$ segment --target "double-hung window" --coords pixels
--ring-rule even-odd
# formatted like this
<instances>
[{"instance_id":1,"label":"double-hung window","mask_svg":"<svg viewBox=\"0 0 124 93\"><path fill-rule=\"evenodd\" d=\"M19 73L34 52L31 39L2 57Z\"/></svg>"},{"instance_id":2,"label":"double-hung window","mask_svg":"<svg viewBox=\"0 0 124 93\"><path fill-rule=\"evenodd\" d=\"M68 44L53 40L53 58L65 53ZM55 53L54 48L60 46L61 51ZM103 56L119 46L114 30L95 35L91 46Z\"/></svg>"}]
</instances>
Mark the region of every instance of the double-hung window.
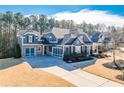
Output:
<instances>
[{"instance_id":1,"label":"double-hung window","mask_svg":"<svg viewBox=\"0 0 124 93\"><path fill-rule=\"evenodd\" d=\"M29 39L29 43L32 43L33 39L31 35L30 34L28 41Z\"/></svg>"}]
</instances>

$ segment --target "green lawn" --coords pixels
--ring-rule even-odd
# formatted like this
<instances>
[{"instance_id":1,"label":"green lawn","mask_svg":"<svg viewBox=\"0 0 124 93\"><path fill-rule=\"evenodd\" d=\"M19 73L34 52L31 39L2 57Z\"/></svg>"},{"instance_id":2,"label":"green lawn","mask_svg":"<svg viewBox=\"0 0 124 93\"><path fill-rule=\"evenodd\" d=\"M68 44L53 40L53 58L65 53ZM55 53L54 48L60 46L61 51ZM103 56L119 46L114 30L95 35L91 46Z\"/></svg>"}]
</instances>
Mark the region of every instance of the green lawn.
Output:
<instances>
[{"instance_id":1,"label":"green lawn","mask_svg":"<svg viewBox=\"0 0 124 93\"><path fill-rule=\"evenodd\" d=\"M20 58L18 59L10 58L6 58L4 59L0 59L0 70L10 67L14 66L23 62L24 61Z\"/></svg>"}]
</instances>

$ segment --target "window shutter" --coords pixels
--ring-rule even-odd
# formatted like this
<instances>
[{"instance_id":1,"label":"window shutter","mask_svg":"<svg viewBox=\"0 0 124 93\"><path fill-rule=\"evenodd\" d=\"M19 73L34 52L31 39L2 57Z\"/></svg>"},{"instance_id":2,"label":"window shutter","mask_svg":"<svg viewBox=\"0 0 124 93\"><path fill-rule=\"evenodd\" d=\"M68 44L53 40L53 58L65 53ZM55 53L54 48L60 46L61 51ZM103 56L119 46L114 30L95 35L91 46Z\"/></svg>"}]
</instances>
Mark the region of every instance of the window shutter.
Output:
<instances>
[{"instance_id":1,"label":"window shutter","mask_svg":"<svg viewBox=\"0 0 124 93\"><path fill-rule=\"evenodd\" d=\"M73 53L75 53L75 46L73 46Z\"/></svg>"},{"instance_id":2,"label":"window shutter","mask_svg":"<svg viewBox=\"0 0 124 93\"><path fill-rule=\"evenodd\" d=\"M27 36L27 43L29 43L29 36Z\"/></svg>"},{"instance_id":3,"label":"window shutter","mask_svg":"<svg viewBox=\"0 0 124 93\"><path fill-rule=\"evenodd\" d=\"M34 44L35 40L35 36L32 37L32 41Z\"/></svg>"}]
</instances>

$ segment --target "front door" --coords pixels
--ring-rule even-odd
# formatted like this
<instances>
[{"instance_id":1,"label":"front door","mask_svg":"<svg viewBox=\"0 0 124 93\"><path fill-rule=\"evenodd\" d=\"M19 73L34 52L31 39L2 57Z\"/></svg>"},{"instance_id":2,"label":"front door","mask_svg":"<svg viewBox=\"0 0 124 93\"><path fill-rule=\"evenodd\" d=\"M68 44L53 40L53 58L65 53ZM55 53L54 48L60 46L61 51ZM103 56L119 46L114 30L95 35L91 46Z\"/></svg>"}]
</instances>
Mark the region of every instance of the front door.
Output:
<instances>
[{"instance_id":1,"label":"front door","mask_svg":"<svg viewBox=\"0 0 124 93\"><path fill-rule=\"evenodd\" d=\"M46 55L48 55L49 49L49 47L47 46L45 46L44 53Z\"/></svg>"},{"instance_id":2,"label":"front door","mask_svg":"<svg viewBox=\"0 0 124 93\"><path fill-rule=\"evenodd\" d=\"M45 46L44 50L44 54L47 55L51 55L52 51L52 46Z\"/></svg>"}]
</instances>

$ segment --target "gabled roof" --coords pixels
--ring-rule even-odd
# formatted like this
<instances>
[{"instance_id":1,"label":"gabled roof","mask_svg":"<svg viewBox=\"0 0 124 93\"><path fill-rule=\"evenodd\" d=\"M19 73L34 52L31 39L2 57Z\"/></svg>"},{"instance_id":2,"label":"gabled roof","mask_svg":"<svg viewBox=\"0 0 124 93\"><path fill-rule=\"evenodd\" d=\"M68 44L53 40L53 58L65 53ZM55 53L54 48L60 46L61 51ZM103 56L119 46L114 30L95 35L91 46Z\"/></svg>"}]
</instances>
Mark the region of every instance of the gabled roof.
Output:
<instances>
[{"instance_id":1,"label":"gabled roof","mask_svg":"<svg viewBox=\"0 0 124 93\"><path fill-rule=\"evenodd\" d=\"M37 31L28 31L24 33L23 34L23 35L30 34L37 35L35 36L40 36L40 33Z\"/></svg>"},{"instance_id":2,"label":"gabled roof","mask_svg":"<svg viewBox=\"0 0 124 93\"><path fill-rule=\"evenodd\" d=\"M42 34L53 33L57 39L60 39L64 37L64 35L69 33L70 29L65 29L61 28L53 27L51 30L45 33Z\"/></svg>"},{"instance_id":3,"label":"gabled roof","mask_svg":"<svg viewBox=\"0 0 124 93\"><path fill-rule=\"evenodd\" d=\"M40 36L40 33L37 31L25 30L20 30L18 34L20 36L28 34L33 34L37 36Z\"/></svg>"},{"instance_id":4,"label":"gabled roof","mask_svg":"<svg viewBox=\"0 0 124 93\"><path fill-rule=\"evenodd\" d=\"M50 44L48 40L46 38L42 37L41 36L42 44Z\"/></svg>"},{"instance_id":5,"label":"gabled roof","mask_svg":"<svg viewBox=\"0 0 124 93\"><path fill-rule=\"evenodd\" d=\"M92 41L86 33L82 33L84 34L79 34L78 37L84 44L89 44L87 45L94 43Z\"/></svg>"},{"instance_id":6,"label":"gabled roof","mask_svg":"<svg viewBox=\"0 0 124 93\"><path fill-rule=\"evenodd\" d=\"M64 44L66 45L72 45L77 38L71 38L68 40L69 41Z\"/></svg>"},{"instance_id":7,"label":"gabled roof","mask_svg":"<svg viewBox=\"0 0 124 93\"><path fill-rule=\"evenodd\" d=\"M98 42L98 40L102 37L100 35L102 34L100 32L96 32L91 36L91 40L94 42Z\"/></svg>"},{"instance_id":8,"label":"gabled roof","mask_svg":"<svg viewBox=\"0 0 124 93\"><path fill-rule=\"evenodd\" d=\"M84 44L92 44L92 40L90 39L86 33L82 32L82 34L77 34L79 35L74 34L74 35L70 33L71 34L66 34L61 42L61 45L72 45L75 41L76 40L78 39L81 43L81 45ZM81 37L82 37L82 38L81 39Z\"/></svg>"},{"instance_id":9,"label":"gabled roof","mask_svg":"<svg viewBox=\"0 0 124 93\"><path fill-rule=\"evenodd\" d=\"M20 30L18 34L20 36L18 37L23 36L29 34L34 34L32 35L38 36L39 41L41 37L41 36L39 32L38 31L30 30Z\"/></svg>"},{"instance_id":10,"label":"gabled roof","mask_svg":"<svg viewBox=\"0 0 124 93\"><path fill-rule=\"evenodd\" d=\"M27 32L27 30L20 30L19 32L18 30L18 34L17 32L18 36L22 36L23 34Z\"/></svg>"},{"instance_id":11,"label":"gabled roof","mask_svg":"<svg viewBox=\"0 0 124 93\"><path fill-rule=\"evenodd\" d=\"M99 33L101 32L95 32L91 38L91 39L93 42L97 42L102 43L103 42L108 43L112 41L112 38L109 32Z\"/></svg>"}]
</instances>

